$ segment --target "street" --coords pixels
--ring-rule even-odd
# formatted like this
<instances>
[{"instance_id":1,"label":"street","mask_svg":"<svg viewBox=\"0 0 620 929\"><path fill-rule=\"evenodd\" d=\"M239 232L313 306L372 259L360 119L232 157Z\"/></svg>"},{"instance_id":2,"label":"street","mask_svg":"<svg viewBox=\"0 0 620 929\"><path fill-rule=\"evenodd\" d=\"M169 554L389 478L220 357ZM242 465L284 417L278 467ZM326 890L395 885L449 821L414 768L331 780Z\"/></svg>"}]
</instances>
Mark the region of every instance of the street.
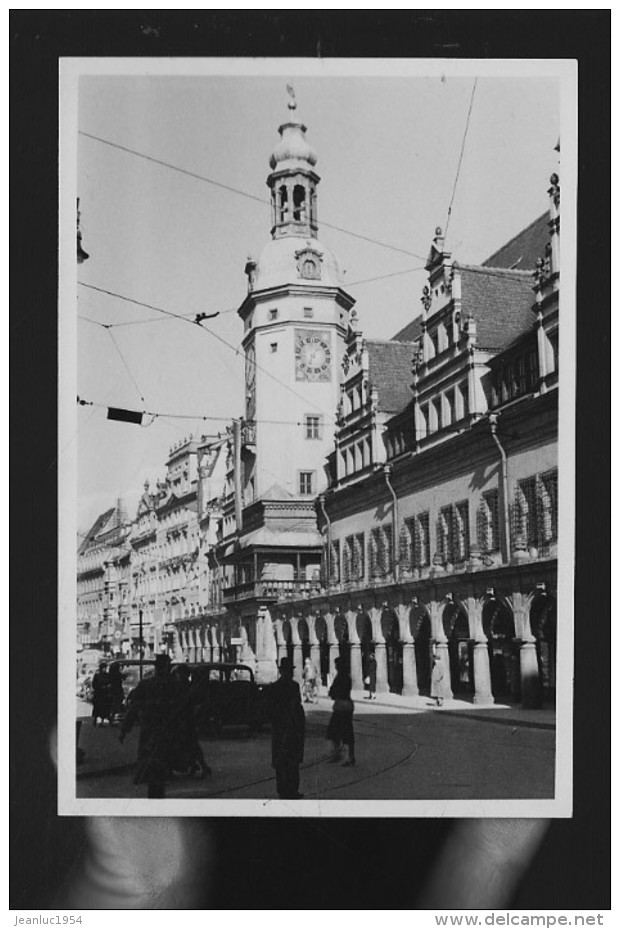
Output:
<instances>
[{"instance_id":1,"label":"street","mask_svg":"<svg viewBox=\"0 0 620 929\"><path fill-rule=\"evenodd\" d=\"M306 705L306 743L300 790L310 799L415 799L420 800L553 798L555 737L554 729L522 725L437 710L401 708L356 702L354 719L357 765L353 769L329 762L331 746L325 737L332 701L322 698L317 706ZM167 798L275 798L275 774L271 766L269 729L251 735L244 729L230 727L219 736L200 740L206 758L214 773L204 781L176 775L166 787ZM136 756L137 730L129 734L123 746L118 743L118 727L93 727L89 718L83 718L79 745L87 753L84 763L78 766L77 793L78 798L145 798L147 787L133 785L133 763Z\"/></svg>"}]
</instances>

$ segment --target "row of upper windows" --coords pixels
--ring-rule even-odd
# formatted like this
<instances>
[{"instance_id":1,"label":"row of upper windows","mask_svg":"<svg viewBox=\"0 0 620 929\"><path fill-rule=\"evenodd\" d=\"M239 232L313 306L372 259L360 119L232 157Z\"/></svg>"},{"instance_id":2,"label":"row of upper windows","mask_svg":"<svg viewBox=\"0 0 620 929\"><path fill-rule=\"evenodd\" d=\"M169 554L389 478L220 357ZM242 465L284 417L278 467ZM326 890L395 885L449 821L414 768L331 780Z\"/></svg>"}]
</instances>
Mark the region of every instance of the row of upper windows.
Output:
<instances>
[{"instance_id":1,"label":"row of upper windows","mask_svg":"<svg viewBox=\"0 0 620 929\"><path fill-rule=\"evenodd\" d=\"M467 381L463 381L459 384L420 406L420 414L418 436L419 441L433 433L446 428L468 416L469 412L469 391Z\"/></svg>"},{"instance_id":2,"label":"row of upper windows","mask_svg":"<svg viewBox=\"0 0 620 929\"><path fill-rule=\"evenodd\" d=\"M372 454L370 438L366 438L340 451L341 472L343 476L347 476L356 472L372 464Z\"/></svg>"},{"instance_id":3,"label":"row of upper windows","mask_svg":"<svg viewBox=\"0 0 620 929\"><path fill-rule=\"evenodd\" d=\"M268 321L275 321L279 319L280 313L279 308L270 308L268 311ZM310 319L314 318L314 308L306 305L303 309L303 319ZM245 319L245 329L246 331L252 328L253 322L253 313Z\"/></svg>"},{"instance_id":4,"label":"row of upper windows","mask_svg":"<svg viewBox=\"0 0 620 929\"><path fill-rule=\"evenodd\" d=\"M461 564L471 556L470 500L463 500L439 508L436 517L433 552L431 544L431 513L427 510L404 520L398 536L399 564L403 570L420 569L435 564ZM555 469L517 482L511 507L511 533L513 546L541 548L558 540L558 473ZM368 577L388 576L393 570L393 545L392 522L374 528L368 533L361 532L331 543L329 557L329 577L331 583L362 581ZM475 516L475 541L481 554L493 554L501 550L500 502L498 489L494 488L481 494Z\"/></svg>"},{"instance_id":5,"label":"row of upper windows","mask_svg":"<svg viewBox=\"0 0 620 929\"><path fill-rule=\"evenodd\" d=\"M491 386L491 406L494 407L510 401L537 388L539 377L539 366L538 351L534 349L509 361L501 366L494 373Z\"/></svg>"}]
</instances>

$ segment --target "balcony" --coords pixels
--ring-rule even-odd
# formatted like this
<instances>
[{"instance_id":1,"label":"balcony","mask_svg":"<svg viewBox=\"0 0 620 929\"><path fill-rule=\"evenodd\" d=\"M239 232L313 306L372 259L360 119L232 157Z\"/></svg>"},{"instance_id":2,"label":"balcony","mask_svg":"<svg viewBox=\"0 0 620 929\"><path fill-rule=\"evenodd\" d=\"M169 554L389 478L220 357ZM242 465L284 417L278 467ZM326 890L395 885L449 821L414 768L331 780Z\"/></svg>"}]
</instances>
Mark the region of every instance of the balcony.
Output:
<instances>
[{"instance_id":1,"label":"balcony","mask_svg":"<svg viewBox=\"0 0 620 929\"><path fill-rule=\"evenodd\" d=\"M303 598L307 598L319 592L319 581L312 581L305 578L284 580L274 579L250 580L223 589L223 603L225 604L252 599L270 600L274 602Z\"/></svg>"}]
</instances>

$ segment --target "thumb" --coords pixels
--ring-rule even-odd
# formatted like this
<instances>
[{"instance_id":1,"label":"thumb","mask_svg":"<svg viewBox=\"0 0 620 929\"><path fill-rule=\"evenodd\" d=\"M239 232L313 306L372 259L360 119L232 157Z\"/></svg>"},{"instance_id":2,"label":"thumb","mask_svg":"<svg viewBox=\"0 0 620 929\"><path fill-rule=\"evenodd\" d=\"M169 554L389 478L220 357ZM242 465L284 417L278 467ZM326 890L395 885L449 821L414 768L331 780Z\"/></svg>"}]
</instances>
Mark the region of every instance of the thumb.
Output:
<instances>
[{"instance_id":1,"label":"thumb","mask_svg":"<svg viewBox=\"0 0 620 929\"><path fill-rule=\"evenodd\" d=\"M215 859L213 838L202 822L190 819L169 818L94 817L86 820L87 846L85 860L68 893L67 906L76 908L145 909L174 909L193 908L203 905L210 889L210 875Z\"/></svg>"}]
</instances>

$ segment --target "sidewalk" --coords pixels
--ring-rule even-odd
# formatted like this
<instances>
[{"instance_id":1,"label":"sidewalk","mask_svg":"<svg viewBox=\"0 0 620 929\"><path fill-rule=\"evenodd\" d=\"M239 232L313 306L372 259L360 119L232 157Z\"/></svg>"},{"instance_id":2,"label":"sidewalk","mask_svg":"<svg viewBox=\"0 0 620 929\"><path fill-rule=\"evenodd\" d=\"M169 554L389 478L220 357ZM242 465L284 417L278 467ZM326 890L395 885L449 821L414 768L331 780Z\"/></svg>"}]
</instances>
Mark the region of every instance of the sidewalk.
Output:
<instances>
[{"instance_id":1,"label":"sidewalk","mask_svg":"<svg viewBox=\"0 0 620 929\"><path fill-rule=\"evenodd\" d=\"M464 699L445 699L441 708L428 696L403 696L392 693L377 694L371 705L375 707L384 706L422 712L427 711L452 715L458 715L493 723L514 726L523 726L533 728L556 729L556 714L554 706L545 706L540 709L525 709L518 705L492 704L476 704ZM369 705L365 691L353 691L351 696L354 702ZM321 699L328 701L326 696L322 695Z\"/></svg>"}]
</instances>

